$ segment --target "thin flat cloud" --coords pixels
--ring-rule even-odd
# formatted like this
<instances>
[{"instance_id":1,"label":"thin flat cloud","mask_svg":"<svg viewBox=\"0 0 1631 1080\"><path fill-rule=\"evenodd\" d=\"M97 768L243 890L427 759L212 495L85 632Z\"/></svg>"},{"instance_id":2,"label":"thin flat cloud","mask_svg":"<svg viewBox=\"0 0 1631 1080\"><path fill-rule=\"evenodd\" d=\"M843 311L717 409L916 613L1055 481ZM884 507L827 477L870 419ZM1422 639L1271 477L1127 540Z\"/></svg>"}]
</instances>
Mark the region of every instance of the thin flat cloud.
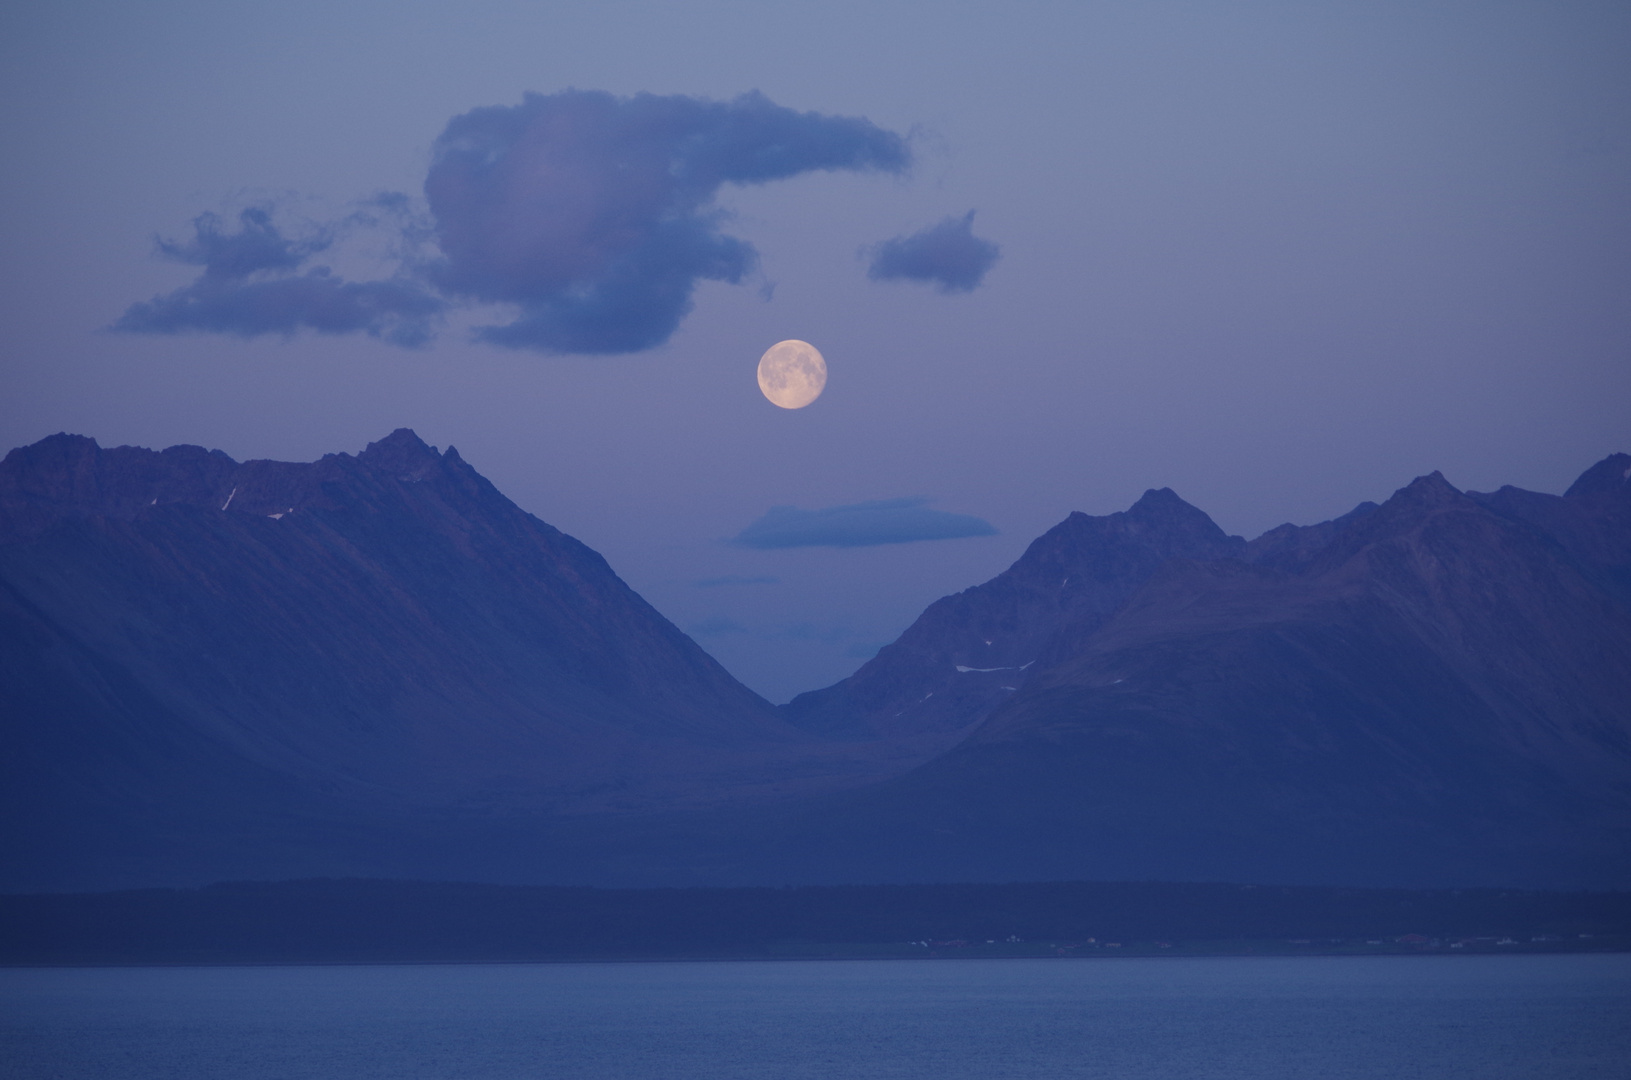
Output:
<instances>
[{"instance_id":1,"label":"thin flat cloud","mask_svg":"<svg viewBox=\"0 0 1631 1080\"><path fill-rule=\"evenodd\" d=\"M777 584L780 579L774 576L764 575L726 575L717 577L699 579L692 582L693 587L707 589L738 586Z\"/></svg>"},{"instance_id":2,"label":"thin flat cloud","mask_svg":"<svg viewBox=\"0 0 1631 1080\"><path fill-rule=\"evenodd\" d=\"M993 535L998 531L982 518L928 508L926 499L910 498L874 501L815 510L803 510L790 506L774 506L729 541L736 545L761 550L807 547L859 547Z\"/></svg>"},{"instance_id":3,"label":"thin flat cloud","mask_svg":"<svg viewBox=\"0 0 1631 1080\"><path fill-rule=\"evenodd\" d=\"M869 249L872 257L867 277L880 281L905 280L933 284L940 293L966 293L976 288L1000 255L998 244L972 235L972 223L975 211L971 210L963 218L949 217L918 232L885 240Z\"/></svg>"},{"instance_id":4,"label":"thin flat cloud","mask_svg":"<svg viewBox=\"0 0 1631 1080\"><path fill-rule=\"evenodd\" d=\"M753 186L817 171L904 173L912 158L905 139L862 118L794 111L753 92L724 103L689 97L568 90L550 95L526 94L519 105L482 107L453 118L434 143L424 189L430 216L423 222L401 218L401 249L414 252L388 280L347 282L324 261L342 222L294 240L279 229L267 207L245 210L230 233L213 214L200 217L188 242L158 240L159 255L203 268L192 284L128 309L112 329L140 333L218 332L248 337L307 329L328 333L364 332L407 347L426 343L448 308L460 304L501 304L517 313L510 321L479 327L475 336L492 344L547 353L614 354L650 349L668 340L692 308L692 294L699 281L743 282L759 265L754 246L723 231L727 215L714 202L722 185ZM398 212L407 204L406 195L386 194L374 203Z\"/></svg>"},{"instance_id":5,"label":"thin flat cloud","mask_svg":"<svg viewBox=\"0 0 1631 1080\"><path fill-rule=\"evenodd\" d=\"M692 637L699 638L746 634L749 630L746 626L726 616L716 616L691 625L688 630Z\"/></svg>"}]
</instances>

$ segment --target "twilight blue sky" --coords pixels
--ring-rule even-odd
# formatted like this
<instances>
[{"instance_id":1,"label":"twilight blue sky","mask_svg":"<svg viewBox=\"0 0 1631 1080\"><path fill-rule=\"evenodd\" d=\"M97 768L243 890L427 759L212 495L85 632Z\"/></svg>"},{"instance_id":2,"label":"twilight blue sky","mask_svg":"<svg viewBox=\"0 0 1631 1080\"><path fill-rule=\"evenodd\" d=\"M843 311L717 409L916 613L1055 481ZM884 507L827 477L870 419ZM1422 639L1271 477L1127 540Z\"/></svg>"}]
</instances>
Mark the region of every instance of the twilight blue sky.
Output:
<instances>
[{"instance_id":1,"label":"twilight blue sky","mask_svg":"<svg viewBox=\"0 0 1631 1080\"><path fill-rule=\"evenodd\" d=\"M1147 487L1171 486L1233 533L1322 520L1437 468L1459 487L1560 490L1590 462L1631 446L1631 11L1624 3L810 3L63 2L0 11L0 450L68 429L109 445L199 443L244 459L354 451L401 425L460 453L524 507L603 552L623 577L752 686L778 701L840 678L938 596L990 578L1067 512L1123 510ZM797 413L764 402L753 375L761 351L790 336L817 344L831 369L826 395ZM143 330L109 332L137 303Z\"/></svg>"}]
</instances>

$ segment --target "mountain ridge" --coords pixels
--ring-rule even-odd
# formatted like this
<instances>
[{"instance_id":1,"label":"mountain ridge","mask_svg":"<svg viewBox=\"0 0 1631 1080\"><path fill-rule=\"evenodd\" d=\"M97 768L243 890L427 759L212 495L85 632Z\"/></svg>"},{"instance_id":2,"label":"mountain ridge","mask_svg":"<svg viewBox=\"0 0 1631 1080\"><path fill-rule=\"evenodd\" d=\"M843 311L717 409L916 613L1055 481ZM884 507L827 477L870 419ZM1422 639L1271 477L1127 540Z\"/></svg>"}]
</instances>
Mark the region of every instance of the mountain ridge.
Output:
<instances>
[{"instance_id":1,"label":"mountain ridge","mask_svg":"<svg viewBox=\"0 0 1631 1080\"><path fill-rule=\"evenodd\" d=\"M7 701L3 848L12 866L122 858L130 837L168 837L175 852L209 847L214 826L278 835L280 820L322 849L325 821L341 839L354 823L390 835L427 814L446 821L629 812L731 799L772 798L906 767L924 754L913 747L831 748L798 731L628 587L596 552L516 507L450 449L441 454L402 428L356 455L330 454L313 463L243 462L196 447L103 450L88 438L60 434L6 455L0 469L0 699Z\"/></svg>"},{"instance_id":2,"label":"mountain ridge","mask_svg":"<svg viewBox=\"0 0 1631 1080\"><path fill-rule=\"evenodd\" d=\"M1242 538L1226 536L1208 517L1166 488L1149 490L1128 510L1096 518L1076 511L1031 543L1017 562L991 580L935 602L903 634L850 677L829 688L796 696L782 711L793 723L827 734L883 734L919 730L959 730L1000 702L1026 670L1069 648L1068 638L1090 635L1144 578L1169 558L1202 554L1217 557L1245 548Z\"/></svg>"},{"instance_id":3,"label":"mountain ridge","mask_svg":"<svg viewBox=\"0 0 1631 1080\"><path fill-rule=\"evenodd\" d=\"M1029 672L1012 695L980 715L959 746L905 775L825 799L822 823L795 822L834 865L895 861L895 872L925 881L976 863L984 880L1088 876L1167 880L1207 878L1407 884L1631 881L1631 610L1603 588L1589 567L1529 520L1503 515L1434 472L1335 529L1322 549L1277 566L1236 559L1167 559L1069 656ZM1631 487L1589 488L1594 499L1631 501Z\"/></svg>"},{"instance_id":4,"label":"mountain ridge","mask_svg":"<svg viewBox=\"0 0 1631 1080\"><path fill-rule=\"evenodd\" d=\"M401 429L361 451L307 463L243 462L197 447L103 449L87 438L59 434L0 461L0 696L10 754L0 786L0 888L99 888L325 874L639 886L1057 879L1248 880L1292 885L1618 887L1631 886L1631 455L1611 454L1563 494L1461 492L1436 472L1331 521L1234 538L1169 489L1151 489L1125 512L1067 516L996 578L940 600L852 677L776 709L744 687L620 580L600 555L515 506L458 456Z\"/></svg>"}]
</instances>

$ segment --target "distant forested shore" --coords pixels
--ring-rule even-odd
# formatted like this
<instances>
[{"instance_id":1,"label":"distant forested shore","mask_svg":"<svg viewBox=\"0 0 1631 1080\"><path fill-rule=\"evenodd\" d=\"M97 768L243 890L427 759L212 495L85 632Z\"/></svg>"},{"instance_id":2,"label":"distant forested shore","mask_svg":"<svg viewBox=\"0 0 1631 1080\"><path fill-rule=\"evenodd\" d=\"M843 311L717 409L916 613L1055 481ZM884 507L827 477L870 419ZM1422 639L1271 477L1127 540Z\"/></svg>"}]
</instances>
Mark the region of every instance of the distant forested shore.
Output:
<instances>
[{"instance_id":1,"label":"distant forested shore","mask_svg":"<svg viewBox=\"0 0 1631 1080\"><path fill-rule=\"evenodd\" d=\"M1079 882L822 886L779 888L610 889L321 878L286 882L234 882L197 888L0 896L0 965L454 962L833 957L936 957L1436 953L1631 950L1631 893L1491 889L1421 890L1297 887L1220 884Z\"/></svg>"}]
</instances>

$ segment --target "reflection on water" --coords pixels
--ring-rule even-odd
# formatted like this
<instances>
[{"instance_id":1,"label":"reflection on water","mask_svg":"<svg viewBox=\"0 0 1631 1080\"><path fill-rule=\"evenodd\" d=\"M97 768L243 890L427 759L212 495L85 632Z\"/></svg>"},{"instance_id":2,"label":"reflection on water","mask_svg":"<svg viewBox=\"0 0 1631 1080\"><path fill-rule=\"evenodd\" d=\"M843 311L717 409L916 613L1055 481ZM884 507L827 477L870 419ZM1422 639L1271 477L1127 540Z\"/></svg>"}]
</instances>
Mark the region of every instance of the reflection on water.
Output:
<instances>
[{"instance_id":1,"label":"reflection on water","mask_svg":"<svg viewBox=\"0 0 1631 1080\"><path fill-rule=\"evenodd\" d=\"M1113 1078L1117 1080L1417 1078L1439 1080L1555 1077L1624 1080L1631 1057L1631 955L1496 957L818 962L0 970L0 1072L15 1078L288 1080L566 1078L634 1080L766 1080L770 1078Z\"/></svg>"}]
</instances>

